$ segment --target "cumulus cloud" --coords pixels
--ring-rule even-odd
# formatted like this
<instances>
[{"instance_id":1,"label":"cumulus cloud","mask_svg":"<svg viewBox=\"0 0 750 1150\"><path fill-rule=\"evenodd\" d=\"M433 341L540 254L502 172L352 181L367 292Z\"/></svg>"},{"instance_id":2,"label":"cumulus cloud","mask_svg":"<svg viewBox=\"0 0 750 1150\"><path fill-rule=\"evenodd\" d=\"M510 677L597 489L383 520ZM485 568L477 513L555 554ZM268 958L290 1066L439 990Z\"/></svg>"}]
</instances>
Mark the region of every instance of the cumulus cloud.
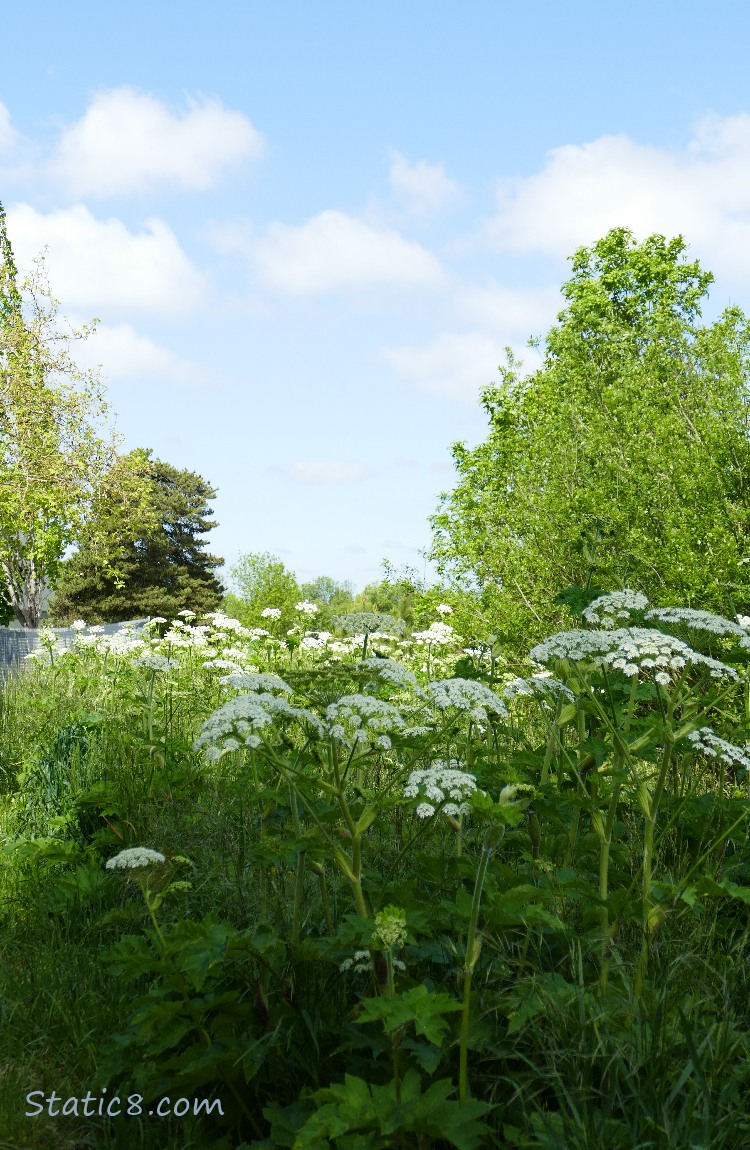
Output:
<instances>
[{"instance_id":1,"label":"cumulus cloud","mask_svg":"<svg viewBox=\"0 0 750 1150\"><path fill-rule=\"evenodd\" d=\"M170 351L149 338L139 333L128 323L110 325L100 324L93 335L76 349L76 359L82 366L101 367L104 375L108 380L135 379L142 377L158 377L163 380L184 383L196 382L200 377L200 371L195 366L180 359Z\"/></svg>"},{"instance_id":2,"label":"cumulus cloud","mask_svg":"<svg viewBox=\"0 0 750 1150\"><path fill-rule=\"evenodd\" d=\"M503 181L498 188L498 213L486 226L486 235L498 249L566 256L580 245L591 243L615 226L629 226L639 238L657 231L670 237L681 232L704 262L731 279L745 278L750 252L750 115L744 113L729 117L711 116L700 120L686 149L668 150L638 144L625 135L607 135L580 145L566 145L552 150L540 171L528 177Z\"/></svg>"},{"instance_id":3,"label":"cumulus cloud","mask_svg":"<svg viewBox=\"0 0 750 1150\"><path fill-rule=\"evenodd\" d=\"M8 231L19 266L27 268L45 246L49 244L48 267L52 289L66 308L98 314L103 318L133 313L173 316L188 312L201 302L206 290L203 278L190 261L169 226L156 218L146 221L138 231L132 232L118 218L98 219L85 207L80 205L43 214L24 203L8 209Z\"/></svg>"},{"instance_id":4,"label":"cumulus cloud","mask_svg":"<svg viewBox=\"0 0 750 1150\"><path fill-rule=\"evenodd\" d=\"M12 125L10 114L4 103L0 102L0 154L7 153L12 150L20 139L20 135Z\"/></svg>"},{"instance_id":5,"label":"cumulus cloud","mask_svg":"<svg viewBox=\"0 0 750 1150\"><path fill-rule=\"evenodd\" d=\"M263 137L244 114L226 109L218 100L206 99L191 100L186 111L177 114L154 96L127 86L96 93L82 118L64 130L50 165L50 173L73 196L102 196L143 194L163 184L179 189L202 190L213 186L230 166L260 153L263 148Z\"/></svg>"},{"instance_id":6,"label":"cumulus cloud","mask_svg":"<svg viewBox=\"0 0 750 1150\"><path fill-rule=\"evenodd\" d=\"M503 357L501 344L490 336L477 332L445 332L429 345L421 346L384 347L381 351L382 356L397 373L417 384L420 388L451 398L474 402L483 386L497 379L497 366Z\"/></svg>"},{"instance_id":7,"label":"cumulus cloud","mask_svg":"<svg viewBox=\"0 0 750 1150\"><path fill-rule=\"evenodd\" d=\"M501 334L506 342L512 342L513 338L521 340L544 333L553 322L564 303L558 289L550 287L532 288L511 288L491 280L483 285L467 285L457 288L455 295L455 311L462 319Z\"/></svg>"},{"instance_id":8,"label":"cumulus cloud","mask_svg":"<svg viewBox=\"0 0 750 1150\"><path fill-rule=\"evenodd\" d=\"M437 214L455 202L459 198L460 192L459 185L446 175L442 163L433 164L423 160L411 164L398 152L392 151L390 157L389 177L391 185L412 212L417 215L431 216Z\"/></svg>"},{"instance_id":9,"label":"cumulus cloud","mask_svg":"<svg viewBox=\"0 0 750 1150\"><path fill-rule=\"evenodd\" d=\"M275 467L270 469L297 483L326 485L358 482L368 478L375 474L372 468L364 464L351 461L302 461L294 464L288 468Z\"/></svg>"},{"instance_id":10,"label":"cumulus cloud","mask_svg":"<svg viewBox=\"0 0 750 1150\"><path fill-rule=\"evenodd\" d=\"M274 222L268 226L265 236L250 244L249 251L261 279L274 288L293 294L311 295L381 286L434 288L444 284L446 277L436 257L416 242L406 240L397 232L384 226L369 223L336 210L326 210L299 227Z\"/></svg>"}]
</instances>

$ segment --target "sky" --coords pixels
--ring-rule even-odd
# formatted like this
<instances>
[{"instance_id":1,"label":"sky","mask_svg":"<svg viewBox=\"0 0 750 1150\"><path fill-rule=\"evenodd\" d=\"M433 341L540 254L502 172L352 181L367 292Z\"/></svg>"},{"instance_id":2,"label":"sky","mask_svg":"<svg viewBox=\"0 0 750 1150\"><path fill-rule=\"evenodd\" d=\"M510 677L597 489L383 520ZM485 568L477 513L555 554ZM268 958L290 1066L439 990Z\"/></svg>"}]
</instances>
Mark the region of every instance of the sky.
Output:
<instances>
[{"instance_id":1,"label":"sky","mask_svg":"<svg viewBox=\"0 0 750 1150\"><path fill-rule=\"evenodd\" d=\"M708 311L736 303L750 311L750 76L746 61L750 7L734 0L645 2L390 0L262 0L109 4L38 0L33 9L4 5L0 105L0 194L17 263L25 270L45 246L51 287L74 324L99 318L98 333L75 350L82 367L100 366L124 450L150 446L158 459L198 472L217 490L209 550L225 559L225 576L242 553L270 551L305 581L323 574L361 586L380 577L382 559L429 576L430 516L454 483L450 444L480 442L488 431L479 391L494 380L508 345L533 369L540 357L526 342L547 332L559 309L571 253L616 226L685 237L691 255L716 274Z\"/></svg>"}]
</instances>

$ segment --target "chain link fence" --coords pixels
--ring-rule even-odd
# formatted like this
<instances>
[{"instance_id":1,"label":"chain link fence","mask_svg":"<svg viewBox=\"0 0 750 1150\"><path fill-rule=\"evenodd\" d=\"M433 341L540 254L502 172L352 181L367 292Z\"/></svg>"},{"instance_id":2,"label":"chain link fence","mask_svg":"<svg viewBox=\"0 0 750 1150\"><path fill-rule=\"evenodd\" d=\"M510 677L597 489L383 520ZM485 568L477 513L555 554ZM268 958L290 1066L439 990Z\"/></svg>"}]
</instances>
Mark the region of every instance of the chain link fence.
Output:
<instances>
[{"instance_id":1,"label":"chain link fence","mask_svg":"<svg viewBox=\"0 0 750 1150\"><path fill-rule=\"evenodd\" d=\"M26 657L35 650L39 643L39 637L41 629L0 627L0 680L5 679L11 673L29 665ZM44 628L46 632L52 631L59 646L69 648L73 646L76 636L81 633L72 627L65 628ZM149 621L145 618L101 625L101 633L112 635L124 627L139 628Z\"/></svg>"}]
</instances>

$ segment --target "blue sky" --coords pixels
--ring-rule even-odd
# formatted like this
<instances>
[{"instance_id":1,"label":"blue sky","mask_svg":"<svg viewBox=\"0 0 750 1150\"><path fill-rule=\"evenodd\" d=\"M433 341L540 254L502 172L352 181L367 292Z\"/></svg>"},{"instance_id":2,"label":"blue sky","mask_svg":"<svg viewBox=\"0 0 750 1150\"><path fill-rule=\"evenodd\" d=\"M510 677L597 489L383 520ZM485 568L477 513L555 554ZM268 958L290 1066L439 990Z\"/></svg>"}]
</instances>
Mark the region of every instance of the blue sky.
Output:
<instances>
[{"instance_id":1,"label":"blue sky","mask_svg":"<svg viewBox=\"0 0 750 1150\"><path fill-rule=\"evenodd\" d=\"M55 4L40 0L33 9L5 6L0 84L0 191L17 260L24 268L45 244L53 289L76 321L99 316L100 330L81 353L85 363L101 363L124 447L147 446L168 463L198 471L218 489L211 547L231 564L242 551L271 551L305 579L324 573L360 585L378 576L382 558L423 569L429 515L452 483L449 444L482 439L487 425L476 398L510 345L535 365L525 340L544 333L554 318L571 251L617 225L686 236L693 254L716 273L711 311L732 302L750 308L750 82L746 65L750 7L736 3L471 2L267 2Z\"/></svg>"}]
</instances>

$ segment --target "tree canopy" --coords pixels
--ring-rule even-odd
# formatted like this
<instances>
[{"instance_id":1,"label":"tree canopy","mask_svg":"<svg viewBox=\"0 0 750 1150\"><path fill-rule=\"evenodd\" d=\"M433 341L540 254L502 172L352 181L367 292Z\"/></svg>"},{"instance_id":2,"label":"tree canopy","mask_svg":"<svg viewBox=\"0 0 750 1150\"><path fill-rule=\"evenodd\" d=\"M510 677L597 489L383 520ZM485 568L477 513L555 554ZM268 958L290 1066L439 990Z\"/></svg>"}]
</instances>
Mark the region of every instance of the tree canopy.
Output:
<instances>
[{"instance_id":1,"label":"tree canopy","mask_svg":"<svg viewBox=\"0 0 750 1150\"><path fill-rule=\"evenodd\" d=\"M50 611L51 620L62 625L80 617L91 623L115 621L146 616L172 618L185 608L199 613L219 609L224 590L214 572L224 561L205 552L206 540L199 538L215 526L208 503L217 493L200 475L151 458L151 452L139 448L126 457L124 466L140 475L147 481L149 494L149 517L138 537L133 538L127 503L117 498L119 483L113 475L112 491L103 486L95 510L95 526L108 536L116 576L105 570L87 542L63 564Z\"/></svg>"},{"instance_id":2,"label":"tree canopy","mask_svg":"<svg viewBox=\"0 0 750 1150\"><path fill-rule=\"evenodd\" d=\"M115 466L118 457L115 436L106 431L107 408L97 374L79 370L70 352L73 343L90 335L93 325L77 330L67 328L58 320L58 306L47 284L42 259L24 281L19 280L2 208L0 204L0 583L0 609L6 618L9 607L22 626L37 626L46 588L53 583L64 551L90 526L90 513L97 488L105 475L117 475L123 482L118 493L134 522L138 522L146 492L138 478ZM104 539L89 529L89 541L94 551L103 547Z\"/></svg>"},{"instance_id":3,"label":"tree canopy","mask_svg":"<svg viewBox=\"0 0 750 1150\"><path fill-rule=\"evenodd\" d=\"M473 449L456 442L451 450L459 478L453 491L444 494L433 518L433 558L442 574L479 589L486 609L512 634L532 636L565 619L554 598L567 587L615 589L625 584L648 593L651 599L724 610L750 601L744 564L750 560L750 442L748 438L748 369L750 361L750 322L738 308L728 307L713 324L700 323L701 309L713 276L685 258L685 242L653 235L640 244L622 227L572 257L573 274L561 290L567 305L546 338L541 369L524 376L510 353L498 384L486 388L481 399L490 423L488 438Z\"/></svg>"}]
</instances>

